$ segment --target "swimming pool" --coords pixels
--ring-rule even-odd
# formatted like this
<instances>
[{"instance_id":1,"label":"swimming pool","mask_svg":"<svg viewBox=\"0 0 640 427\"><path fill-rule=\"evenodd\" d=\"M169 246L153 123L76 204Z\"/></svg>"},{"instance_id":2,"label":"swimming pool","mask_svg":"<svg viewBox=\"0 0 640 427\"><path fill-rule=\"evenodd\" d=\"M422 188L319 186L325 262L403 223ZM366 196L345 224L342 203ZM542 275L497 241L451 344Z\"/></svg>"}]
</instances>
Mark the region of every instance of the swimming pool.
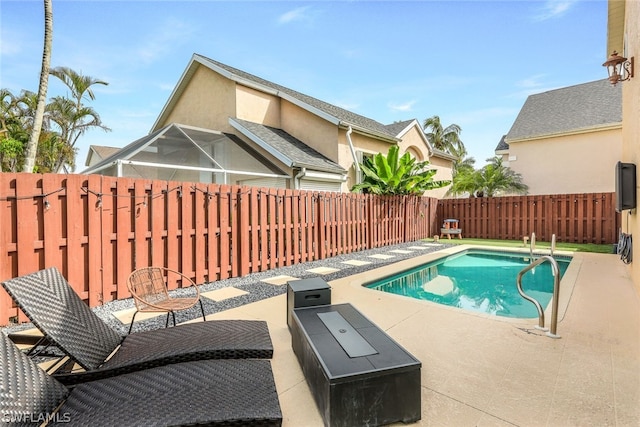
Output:
<instances>
[{"instance_id":1,"label":"swimming pool","mask_svg":"<svg viewBox=\"0 0 640 427\"><path fill-rule=\"evenodd\" d=\"M513 318L537 318L538 314L534 305L520 296L517 290L516 279L519 272L531 262L528 254L477 249L469 249L462 252L454 254L364 285L368 288L464 309L472 311ZM522 285L524 292L538 300L543 307L547 307L553 293L553 282L550 263L543 263L523 276ZM555 256L560 272L560 279L567 269L571 260L570 256Z\"/></svg>"}]
</instances>

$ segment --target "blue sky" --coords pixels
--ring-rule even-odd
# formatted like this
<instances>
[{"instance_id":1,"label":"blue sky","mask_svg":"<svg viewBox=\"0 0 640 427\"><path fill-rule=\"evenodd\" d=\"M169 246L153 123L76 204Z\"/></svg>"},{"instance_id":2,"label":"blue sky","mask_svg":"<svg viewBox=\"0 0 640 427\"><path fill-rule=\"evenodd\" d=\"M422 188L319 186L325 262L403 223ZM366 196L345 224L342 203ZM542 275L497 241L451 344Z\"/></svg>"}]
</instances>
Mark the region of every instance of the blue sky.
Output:
<instances>
[{"instance_id":1,"label":"blue sky","mask_svg":"<svg viewBox=\"0 0 640 427\"><path fill-rule=\"evenodd\" d=\"M462 128L461 137L477 166L483 165L503 135L507 133L528 95L605 78L607 6L606 0L502 1L236 1L81 1L53 0L54 20L52 66L66 66L110 84L95 87L96 100L90 103L112 132L93 131L80 138L76 172L83 170L89 144L121 147L147 134L193 55L197 53L386 124L414 118L420 121L437 114L445 126L454 123ZM23 88L37 92L42 57L43 5L41 0L0 0L0 86L18 95ZM61 81L51 77L48 98L66 93Z\"/></svg>"}]
</instances>

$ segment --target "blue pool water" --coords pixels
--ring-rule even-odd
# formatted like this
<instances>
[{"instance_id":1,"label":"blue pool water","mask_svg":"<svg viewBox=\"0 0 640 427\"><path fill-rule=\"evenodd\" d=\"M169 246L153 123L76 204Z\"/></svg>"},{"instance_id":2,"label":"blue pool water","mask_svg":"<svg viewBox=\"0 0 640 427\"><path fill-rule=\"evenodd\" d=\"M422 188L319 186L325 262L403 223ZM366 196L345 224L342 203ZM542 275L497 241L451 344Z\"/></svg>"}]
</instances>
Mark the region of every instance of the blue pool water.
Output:
<instances>
[{"instance_id":1,"label":"blue pool water","mask_svg":"<svg viewBox=\"0 0 640 427\"><path fill-rule=\"evenodd\" d=\"M513 253L471 249L458 254L452 255L365 285L369 288L473 311L492 314L499 316L517 318L537 318L538 314L534 305L519 295L516 283L518 273L531 262L528 255ZM546 307L551 299L553 291L553 280L550 263L545 262L524 275L522 281L522 286L525 293L539 301L542 307ZM560 257L556 256L562 278L572 258L566 256Z\"/></svg>"}]
</instances>

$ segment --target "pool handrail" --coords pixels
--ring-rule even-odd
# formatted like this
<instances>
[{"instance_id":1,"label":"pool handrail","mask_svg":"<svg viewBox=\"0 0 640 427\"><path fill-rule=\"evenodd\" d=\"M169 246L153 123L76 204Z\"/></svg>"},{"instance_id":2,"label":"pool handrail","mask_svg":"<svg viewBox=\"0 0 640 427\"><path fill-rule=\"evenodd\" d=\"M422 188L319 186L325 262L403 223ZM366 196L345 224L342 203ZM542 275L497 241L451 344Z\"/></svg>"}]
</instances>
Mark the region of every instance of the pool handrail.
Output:
<instances>
[{"instance_id":1,"label":"pool handrail","mask_svg":"<svg viewBox=\"0 0 640 427\"><path fill-rule=\"evenodd\" d=\"M517 289L520 295L525 299L533 303L537 309L539 317L539 323L536 328L547 332L547 336L554 338L560 338L560 336L556 334L557 328L557 324L560 274L559 273L559 268L556 260L551 255L544 255L532 262L518 273L517 280ZM524 293L522 286L522 277L526 273L544 262L548 262L551 264L552 274L554 278L554 286L552 300L551 323L549 329L545 327L544 311L538 301Z\"/></svg>"},{"instance_id":2,"label":"pool handrail","mask_svg":"<svg viewBox=\"0 0 640 427\"><path fill-rule=\"evenodd\" d=\"M536 241L535 232L532 232L530 240L530 249L529 247L530 259L531 261L535 260L534 254ZM550 250L550 256L553 256L554 253L556 248L556 237L555 232L552 236Z\"/></svg>"}]
</instances>

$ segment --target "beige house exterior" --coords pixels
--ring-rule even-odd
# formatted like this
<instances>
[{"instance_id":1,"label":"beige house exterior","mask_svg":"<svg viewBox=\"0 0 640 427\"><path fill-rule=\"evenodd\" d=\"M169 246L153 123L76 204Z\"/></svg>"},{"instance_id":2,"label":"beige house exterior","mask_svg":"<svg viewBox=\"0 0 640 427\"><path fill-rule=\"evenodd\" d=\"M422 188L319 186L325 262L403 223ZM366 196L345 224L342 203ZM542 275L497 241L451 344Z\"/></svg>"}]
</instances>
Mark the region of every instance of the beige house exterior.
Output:
<instances>
[{"instance_id":1,"label":"beige house exterior","mask_svg":"<svg viewBox=\"0 0 640 427\"><path fill-rule=\"evenodd\" d=\"M522 175L524 183L528 185L530 195L611 192L615 191L615 176L613 172L616 164L622 157L622 112L621 87L612 87L607 78L596 81L549 91L529 96L509 132L497 146L495 152L497 156L502 156L504 165Z\"/></svg>"},{"instance_id":2,"label":"beige house exterior","mask_svg":"<svg viewBox=\"0 0 640 427\"><path fill-rule=\"evenodd\" d=\"M616 84L622 89L622 162L640 164L640 74L638 70L640 59L640 2L635 0L608 0L608 32L606 52L603 56L603 62L614 50L625 57L635 59L635 76L629 80ZM632 242L634 254L640 254L640 218L637 208L622 212L622 223L623 231L633 236ZM637 261L630 264L633 281L637 291L640 295L640 263ZM636 186L636 199L640 201L640 195Z\"/></svg>"},{"instance_id":3,"label":"beige house exterior","mask_svg":"<svg viewBox=\"0 0 640 427\"><path fill-rule=\"evenodd\" d=\"M346 192L362 179L358 164L366 156L387 152L391 145L399 145L401 153L408 152L420 160L429 160L438 171L435 180L450 180L454 157L431 148L416 119L405 122L400 130L398 124L386 125L200 55L195 53L149 133L163 138L169 127L175 130L188 129L215 132L219 135L188 141L201 149L203 161L192 160L192 166L200 168L198 176L200 182L219 182L223 175L226 184L255 185L274 187ZM253 168L248 155L236 155L232 166L224 166L225 158L231 155L234 146L243 146L246 152L259 159L269 171L263 169L257 177L248 174ZM136 156L152 148L158 152L157 143L144 139L136 142L137 147L126 147L122 150L130 156L125 160L135 163ZM104 172L119 154L90 167L85 173ZM447 191L440 189L426 195L437 197ZM216 143L209 143L216 138L220 140ZM189 175L182 171L181 176Z\"/></svg>"}]
</instances>

